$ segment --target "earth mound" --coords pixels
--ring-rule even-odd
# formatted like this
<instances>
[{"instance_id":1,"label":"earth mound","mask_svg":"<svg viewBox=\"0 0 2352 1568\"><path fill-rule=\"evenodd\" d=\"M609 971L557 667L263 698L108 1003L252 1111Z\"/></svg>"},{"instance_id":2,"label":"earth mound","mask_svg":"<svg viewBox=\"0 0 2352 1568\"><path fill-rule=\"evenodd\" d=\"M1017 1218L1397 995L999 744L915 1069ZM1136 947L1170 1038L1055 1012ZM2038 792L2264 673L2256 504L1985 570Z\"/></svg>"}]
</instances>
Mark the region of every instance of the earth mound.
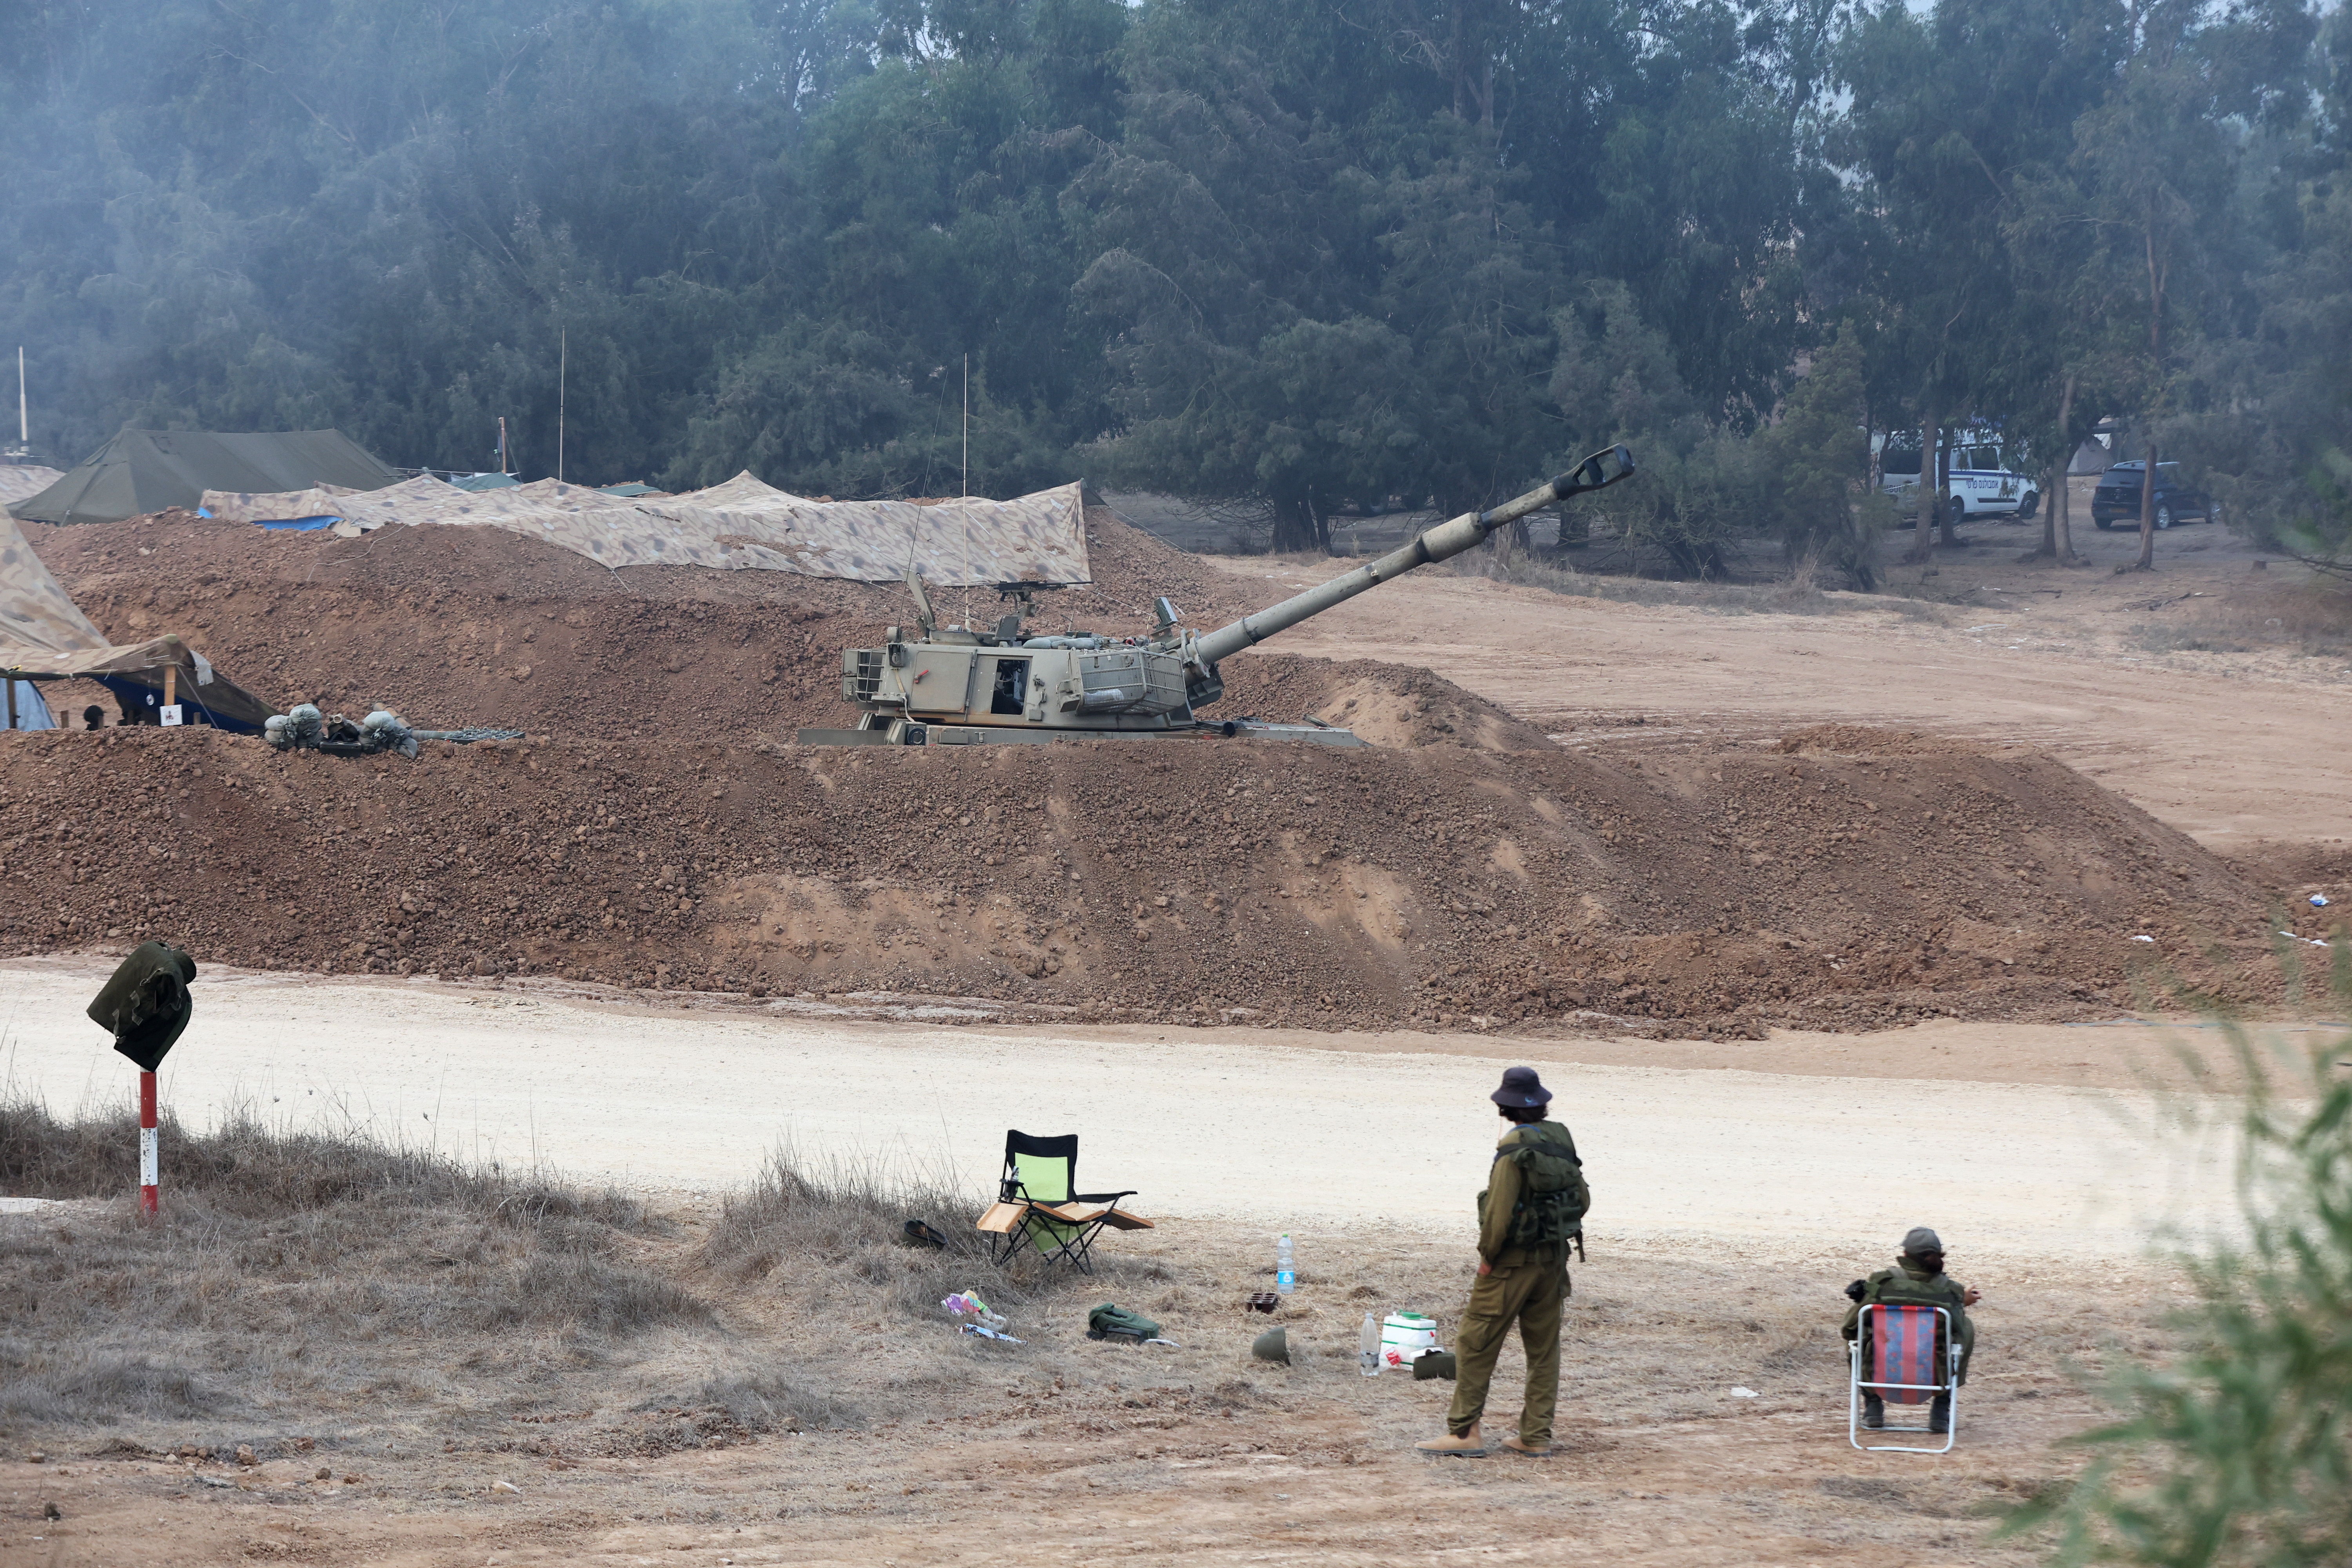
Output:
<instances>
[{"instance_id":1,"label":"earth mound","mask_svg":"<svg viewBox=\"0 0 2352 1568\"><path fill-rule=\"evenodd\" d=\"M973 996L1093 1016L1355 1027L1424 1024L1752 1035L1768 1025L1851 1030L1936 1015L2060 1019L2113 1014L2144 980L2244 1002L2278 995L2263 889L2179 833L2031 749L1816 734L1782 752L1702 749L1610 760L1562 750L1368 749L1197 739L994 748L837 749L599 739L578 727L556 737L354 762L272 752L259 742L204 731L21 733L0 748L0 818L17 894L0 913L0 952L122 946L158 934L232 963L311 970L549 974L619 985L819 994L871 991Z\"/></svg>"},{"instance_id":2,"label":"earth mound","mask_svg":"<svg viewBox=\"0 0 2352 1568\"><path fill-rule=\"evenodd\" d=\"M1371 745L1382 747L1451 746L1494 752L1556 750L1555 743L1540 731L1427 669L1371 660L1337 661L1252 652L1220 666L1227 691L1214 711L1226 716L1249 715L1290 722L1307 715L1352 730Z\"/></svg>"},{"instance_id":3,"label":"earth mound","mask_svg":"<svg viewBox=\"0 0 2352 1568\"><path fill-rule=\"evenodd\" d=\"M284 708L307 699L355 716L383 702L423 729L479 725L650 739L771 733L848 721L838 694L841 649L878 643L887 624L913 622L912 604L903 586L686 566L608 569L583 557L499 529L388 527L354 539L269 531L174 510L115 524L25 527L33 548L87 615L118 642L177 631L256 694ZM1234 580L1093 507L1087 510L1094 584L1039 595L1038 623L1129 635L1148 628L1155 595L1171 596L1194 625L1217 626L1259 606L1234 597ZM944 588L934 595L943 615L991 622L1002 611L993 593ZM52 694L60 713L112 701L100 688L79 685Z\"/></svg>"},{"instance_id":4,"label":"earth mound","mask_svg":"<svg viewBox=\"0 0 2352 1568\"><path fill-rule=\"evenodd\" d=\"M387 529L355 540L283 534L172 512L120 525L28 531L68 591L118 639L177 629L258 690L353 712L386 701L421 725L508 724L530 742L353 762L272 752L258 742L200 731L13 735L0 748L0 817L19 895L0 911L0 952L26 952L169 935L234 963L320 970L558 974L586 983L765 993L910 992L1171 1020L1248 1019L1348 1026L1433 1023L1747 1034L1771 1023L1854 1029L1936 1014L2064 1018L2116 1009L2139 978L2244 1001L2279 994L2263 904L2274 890L2040 753L1832 724L1789 735L1775 751L1694 747L1617 758L1575 752L1424 669L1252 654L1229 660L1223 713L1348 723L1376 744L1365 751L1197 738L994 749L804 750L778 742L800 724L841 724L837 653L911 617L904 589L761 573L603 566L494 529ZM1138 630L1160 593L1205 626L1259 607L1242 584L1090 508L1096 584L1044 596L1045 624Z\"/></svg>"}]
</instances>

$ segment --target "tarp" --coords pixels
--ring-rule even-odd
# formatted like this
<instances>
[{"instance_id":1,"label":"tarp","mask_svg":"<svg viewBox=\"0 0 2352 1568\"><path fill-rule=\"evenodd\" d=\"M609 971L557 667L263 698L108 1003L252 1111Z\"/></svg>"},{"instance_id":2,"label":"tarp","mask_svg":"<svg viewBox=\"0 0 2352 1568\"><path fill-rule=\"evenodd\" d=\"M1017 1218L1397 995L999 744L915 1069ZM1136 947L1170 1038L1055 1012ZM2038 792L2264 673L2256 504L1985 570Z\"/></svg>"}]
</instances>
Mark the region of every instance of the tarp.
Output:
<instances>
[{"instance_id":1,"label":"tarp","mask_svg":"<svg viewBox=\"0 0 2352 1568\"><path fill-rule=\"evenodd\" d=\"M2116 459L2109 446L2094 437L2085 440L2079 446L2070 461L2068 471L2071 477L2103 475Z\"/></svg>"},{"instance_id":2,"label":"tarp","mask_svg":"<svg viewBox=\"0 0 2352 1568\"><path fill-rule=\"evenodd\" d=\"M0 679L0 727L24 731L43 731L57 728L37 685L31 680Z\"/></svg>"},{"instance_id":3,"label":"tarp","mask_svg":"<svg viewBox=\"0 0 2352 1568\"><path fill-rule=\"evenodd\" d=\"M107 646L103 634L83 615L34 552L13 520L0 518L0 664L15 668L27 654L56 655Z\"/></svg>"},{"instance_id":4,"label":"tarp","mask_svg":"<svg viewBox=\"0 0 2352 1568\"><path fill-rule=\"evenodd\" d=\"M139 430L127 426L97 452L39 492L10 505L9 511L19 519L61 524L115 521L175 506L194 508L207 489L251 492L287 492L326 484L364 492L396 483L401 476L334 429L269 434Z\"/></svg>"},{"instance_id":5,"label":"tarp","mask_svg":"<svg viewBox=\"0 0 2352 1568\"><path fill-rule=\"evenodd\" d=\"M0 670L34 679L90 678L101 680L127 705L142 697L160 697L166 668L178 668L175 695L203 721L238 731L257 732L273 710L217 673L208 660L172 635L128 647L112 646L77 607L30 548L13 520L0 516Z\"/></svg>"},{"instance_id":6,"label":"tarp","mask_svg":"<svg viewBox=\"0 0 2352 1568\"><path fill-rule=\"evenodd\" d=\"M623 500L599 490L546 480L475 494L427 476L359 495L313 489L277 496L207 491L202 504L214 516L267 524L335 513L338 533L352 537L390 524L498 527L543 541L614 568L663 563L785 571L809 576L874 582L898 581L910 559L933 585L956 586L1016 582L1074 584L1091 581L1080 485L1074 483L1011 500L830 502L791 496L745 473L711 489L681 495Z\"/></svg>"},{"instance_id":7,"label":"tarp","mask_svg":"<svg viewBox=\"0 0 2352 1568\"><path fill-rule=\"evenodd\" d=\"M318 518L340 521L344 504L352 497L365 492L344 486L327 484L295 491L269 493L231 492L207 489L195 508L202 516L277 523ZM268 512L267 518L250 515L255 512Z\"/></svg>"},{"instance_id":8,"label":"tarp","mask_svg":"<svg viewBox=\"0 0 2352 1568\"><path fill-rule=\"evenodd\" d=\"M43 490L63 477L59 470L37 465L0 464L0 506L7 506Z\"/></svg>"}]
</instances>

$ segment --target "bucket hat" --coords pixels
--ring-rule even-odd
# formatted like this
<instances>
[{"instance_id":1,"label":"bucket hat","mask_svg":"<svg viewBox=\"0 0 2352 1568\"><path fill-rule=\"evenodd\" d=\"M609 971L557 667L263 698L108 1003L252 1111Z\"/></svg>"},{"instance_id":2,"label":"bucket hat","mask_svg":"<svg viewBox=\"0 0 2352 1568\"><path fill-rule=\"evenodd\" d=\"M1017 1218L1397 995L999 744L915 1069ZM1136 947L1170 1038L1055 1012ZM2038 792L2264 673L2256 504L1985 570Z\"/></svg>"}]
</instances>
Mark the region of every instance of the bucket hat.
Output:
<instances>
[{"instance_id":1,"label":"bucket hat","mask_svg":"<svg viewBox=\"0 0 2352 1568\"><path fill-rule=\"evenodd\" d=\"M1499 1106L1525 1109L1544 1105L1553 1099L1552 1093L1543 1086L1537 1072L1531 1068L1519 1066L1506 1069L1499 1088L1489 1098Z\"/></svg>"}]
</instances>

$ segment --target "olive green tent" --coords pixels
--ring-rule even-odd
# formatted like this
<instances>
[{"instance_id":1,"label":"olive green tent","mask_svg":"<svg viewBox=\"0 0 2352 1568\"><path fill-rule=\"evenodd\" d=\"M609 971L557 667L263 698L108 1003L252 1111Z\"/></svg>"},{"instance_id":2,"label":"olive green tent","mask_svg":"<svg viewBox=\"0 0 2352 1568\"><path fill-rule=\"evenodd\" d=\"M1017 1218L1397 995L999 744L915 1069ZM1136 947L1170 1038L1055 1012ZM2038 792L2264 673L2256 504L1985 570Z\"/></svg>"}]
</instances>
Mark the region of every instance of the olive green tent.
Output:
<instances>
[{"instance_id":1,"label":"olive green tent","mask_svg":"<svg viewBox=\"0 0 2352 1568\"><path fill-rule=\"evenodd\" d=\"M141 430L126 426L98 451L49 486L8 508L16 518L56 524L115 521L175 506L195 509L205 490L285 492L330 483L353 490L376 490L404 478L336 430L245 433Z\"/></svg>"}]
</instances>

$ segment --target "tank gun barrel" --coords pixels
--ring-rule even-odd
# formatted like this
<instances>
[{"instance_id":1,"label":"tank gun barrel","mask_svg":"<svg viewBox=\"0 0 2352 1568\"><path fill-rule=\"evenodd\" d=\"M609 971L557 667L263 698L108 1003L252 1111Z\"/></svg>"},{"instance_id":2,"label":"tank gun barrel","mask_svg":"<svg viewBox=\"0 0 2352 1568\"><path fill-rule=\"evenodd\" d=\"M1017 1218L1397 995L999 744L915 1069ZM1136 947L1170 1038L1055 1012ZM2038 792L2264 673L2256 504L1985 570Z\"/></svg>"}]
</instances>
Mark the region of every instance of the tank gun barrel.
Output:
<instances>
[{"instance_id":1,"label":"tank gun barrel","mask_svg":"<svg viewBox=\"0 0 2352 1568\"><path fill-rule=\"evenodd\" d=\"M1495 530L1570 497L1600 489L1631 476L1636 468L1630 450L1622 444L1590 456L1573 468L1508 502L1486 511L1465 513L1428 530L1390 553L1283 602L1195 638L1193 656L1208 666L1361 593L1418 567L1455 556L1486 541ZM1615 472L1604 469L1604 459L1614 463Z\"/></svg>"}]
</instances>

